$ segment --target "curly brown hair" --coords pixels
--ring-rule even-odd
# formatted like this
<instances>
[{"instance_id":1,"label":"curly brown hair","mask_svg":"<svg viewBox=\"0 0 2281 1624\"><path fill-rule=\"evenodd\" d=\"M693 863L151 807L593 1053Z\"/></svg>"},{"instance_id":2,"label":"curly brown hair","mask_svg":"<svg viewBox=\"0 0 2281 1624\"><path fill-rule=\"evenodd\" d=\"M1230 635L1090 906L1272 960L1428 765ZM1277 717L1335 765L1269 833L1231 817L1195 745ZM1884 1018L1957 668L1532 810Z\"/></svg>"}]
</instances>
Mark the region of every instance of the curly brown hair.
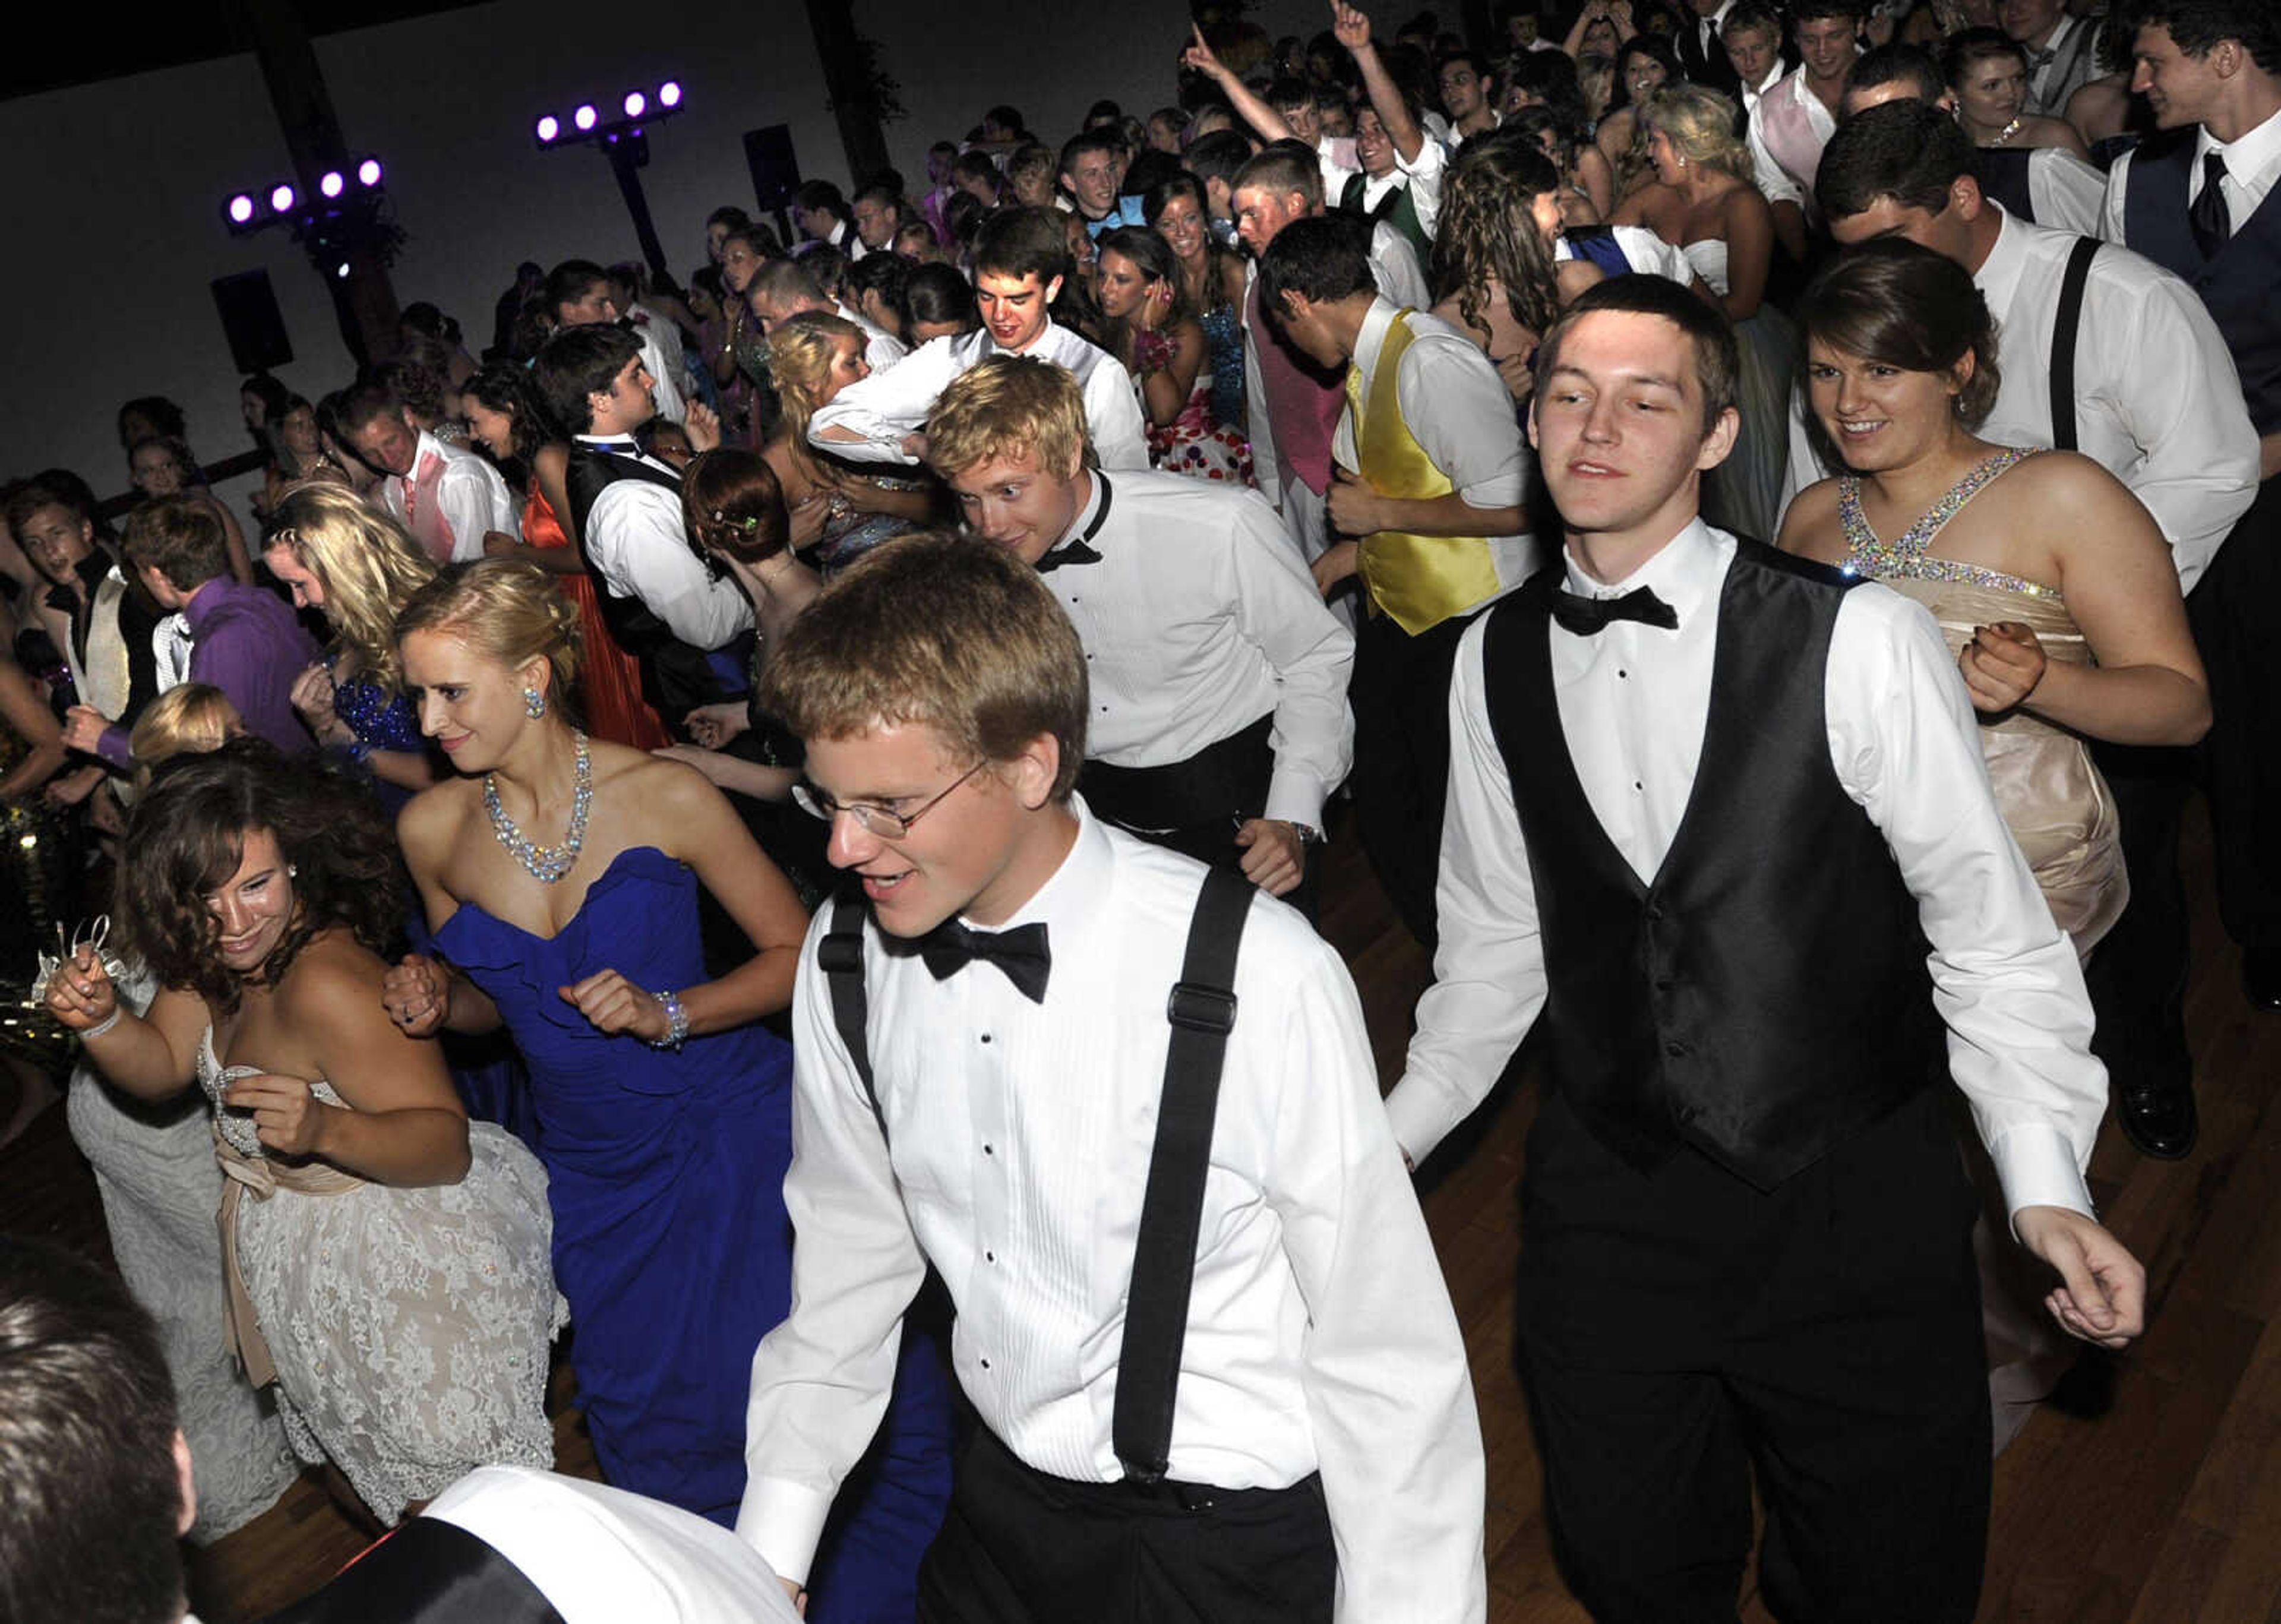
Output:
<instances>
[{"instance_id":1,"label":"curly brown hair","mask_svg":"<svg viewBox=\"0 0 2281 1624\"><path fill-rule=\"evenodd\" d=\"M1466 327L1484 331L1490 284L1496 285L1514 321L1541 336L1561 313L1555 264L1529 212L1534 197L1559 190L1560 173L1532 138L1488 136L1469 142L1450 176L1434 258L1436 298L1456 297Z\"/></svg>"},{"instance_id":2,"label":"curly brown hair","mask_svg":"<svg viewBox=\"0 0 2281 1624\"><path fill-rule=\"evenodd\" d=\"M129 823L117 883L116 909L129 947L164 986L193 991L219 1016L236 1010L244 981L276 986L310 940L324 930L344 929L373 953L386 956L403 931L405 894L392 830L368 792L318 765L289 758L264 740L241 737L213 751L182 755L160 766ZM243 978L222 965L217 946L218 924L205 900L239 868L246 834L270 831L292 870L296 909L282 939L256 971Z\"/></svg>"}]
</instances>

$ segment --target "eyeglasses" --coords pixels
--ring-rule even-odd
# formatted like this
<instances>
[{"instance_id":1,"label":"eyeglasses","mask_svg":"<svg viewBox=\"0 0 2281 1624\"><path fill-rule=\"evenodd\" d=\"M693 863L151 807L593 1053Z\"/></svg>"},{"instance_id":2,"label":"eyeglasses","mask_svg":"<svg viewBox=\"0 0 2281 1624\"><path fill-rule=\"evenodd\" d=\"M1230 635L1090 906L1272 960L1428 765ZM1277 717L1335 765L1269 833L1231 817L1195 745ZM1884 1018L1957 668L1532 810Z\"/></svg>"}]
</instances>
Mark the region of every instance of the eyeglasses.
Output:
<instances>
[{"instance_id":1,"label":"eyeglasses","mask_svg":"<svg viewBox=\"0 0 2281 1624\"><path fill-rule=\"evenodd\" d=\"M876 804L858 802L841 804L808 781L796 782L790 792L796 805L810 815L829 824L843 812L851 816L864 831L888 841L901 841L917 821L989 764L979 761L949 785L911 813L901 814Z\"/></svg>"}]
</instances>

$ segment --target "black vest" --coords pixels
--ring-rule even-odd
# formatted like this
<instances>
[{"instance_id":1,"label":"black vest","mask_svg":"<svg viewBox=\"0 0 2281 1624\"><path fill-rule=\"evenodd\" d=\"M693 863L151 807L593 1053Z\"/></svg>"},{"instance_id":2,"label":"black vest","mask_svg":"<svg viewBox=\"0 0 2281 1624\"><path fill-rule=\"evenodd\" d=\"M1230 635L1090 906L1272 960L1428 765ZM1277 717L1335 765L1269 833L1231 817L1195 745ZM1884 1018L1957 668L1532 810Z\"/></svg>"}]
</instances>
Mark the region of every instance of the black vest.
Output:
<instances>
[{"instance_id":1,"label":"black vest","mask_svg":"<svg viewBox=\"0 0 2281 1624\"><path fill-rule=\"evenodd\" d=\"M2281 279L2281 188L2276 188L2246 222L2236 220L2233 236L2214 259L2204 259L2189 221L2188 185L2195 166L2196 128L2191 127L2154 137L2138 149L2131 159L2125 190L2125 232L2128 246L2187 281L2200 296L2235 360L2252 421L2261 436L2281 430L2281 298L2276 298L2275 283Z\"/></svg>"},{"instance_id":2,"label":"black vest","mask_svg":"<svg viewBox=\"0 0 2281 1624\"><path fill-rule=\"evenodd\" d=\"M608 583L585 547L590 511L603 489L625 478L649 483L679 492L679 479L634 458L612 454L574 441L568 458L566 485L573 524L604 621L615 642L639 664L644 698L669 725L677 726L691 709L725 698L703 653L684 643L638 598L621 597Z\"/></svg>"},{"instance_id":3,"label":"black vest","mask_svg":"<svg viewBox=\"0 0 2281 1624\"><path fill-rule=\"evenodd\" d=\"M2030 171L2033 152L2032 149L1981 148L1975 152L1974 167L1983 193L2001 204L2007 213L2030 223L2037 223L2033 208Z\"/></svg>"},{"instance_id":4,"label":"black vest","mask_svg":"<svg viewBox=\"0 0 2281 1624\"><path fill-rule=\"evenodd\" d=\"M1549 1040L1552 1082L1600 1141L1643 1171L1689 1144L1759 1189L1771 1189L1929 1085L1937 1070L1938 1033L1915 904L1881 832L1841 787L1830 759L1822 698L1829 639L1848 579L1744 539L1720 591L1715 661L1703 746L1689 807L1654 881L1641 883L1592 811L1566 746L1553 685L1547 608L1561 571L1548 569L1489 614L1483 652L1488 714L1510 777L1535 892L1549 988L1542 1024Z\"/></svg>"}]
</instances>

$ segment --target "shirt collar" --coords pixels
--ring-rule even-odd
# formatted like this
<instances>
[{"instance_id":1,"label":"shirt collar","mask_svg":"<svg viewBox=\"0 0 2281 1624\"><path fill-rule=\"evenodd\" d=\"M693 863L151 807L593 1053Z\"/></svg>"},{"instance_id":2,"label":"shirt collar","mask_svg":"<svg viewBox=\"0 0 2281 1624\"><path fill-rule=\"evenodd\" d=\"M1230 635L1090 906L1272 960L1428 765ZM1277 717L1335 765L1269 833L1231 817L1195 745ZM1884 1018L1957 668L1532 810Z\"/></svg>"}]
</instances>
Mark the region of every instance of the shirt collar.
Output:
<instances>
[{"instance_id":1,"label":"shirt collar","mask_svg":"<svg viewBox=\"0 0 2281 1624\"><path fill-rule=\"evenodd\" d=\"M1997 239L1974 278L1991 312L2007 312L2015 298L2027 259L2028 233L1992 198L1983 200L1983 206L1996 210L2000 219Z\"/></svg>"},{"instance_id":2,"label":"shirt collar","mask_svg":"<svg viewBox=\"0 0 2281 1624\"><path fill-rule=\"evenodd\" d=\"M1358 331L1350 361L1360 376L1366 391L1374 376L1375 369L1394 321L1400 313L1400 308L1381 294L1374 298Z\"/></svg>"},{"instance_id":3,"label":"shirt collar","mask_svg":"<svg viewBox=\"0 0 2281 1624\"><path fill-rule=\"evenodd\" d=\"M179 612L193 639L200 637L202 625L235 598L248 591L260 591L243 587L226 573L201 584L183 605Z\"/></svg>"},{"instance_id":4,"label":"shirt collar","mask_svg":"<svg viewBox=\"0 0 2281 1624\"><path fill-rule=\"evenodd\" d=\"M2230 143L2217 142L2204 125L2197 135L2195 166L2201 168L2208 155L2215 151L2224 157L2230 176L2238 184L2247 185L2263 171L2281 165L2281 112L2275 113Z\"/></svg>"},{"instance_id":5,"label":"shirt collar","mask_svg":"<svg viewBox=\"0 0 2281 1624\"><path fill-rule=\"evenodd\" d=\"M643 454L638 443L630 433L610 436L596 436L589 434L579 434L573 437L576 442L591 449L638 457Z\"/></svg>"},{"instance_id":6,"label":"shirt collar","mask_svg":"<svg viewBox=\"0 0 2281 1624\"><path fill-rule=\"evenodd\" d=\"M1601 583L1587 574L1565 548L1562 559L1567 588L1579 595L1598 599L1616 598L1639 587L1649 587L1676 613L1682 628L1724 579L1728 554L1699 516L1691 521L1666 544L1628 576L1615 583Z\"/></svg>"},{"instance_id":7,"label":"shirt collar","mask_svg":"<svg viewBox=\"0 0 2281 1624\"><path fill-rule=\"evenodd\" d=\"M1102 911L1115 862L1110 840L1081 797L1073 791L1067 804L1079 824L1077 838L1059 866L1023 904L997 926L971 926L1002 932L1035 921L1047 924L1048 940L1065 945Z\"/></svg>"},{"instance_id":8,"label":"shirt collar","mask_svg":"<svg viewBox=\"0 0 2281 1624\"><path fill-rule=\"evenodd\" d=\"M1107 479L1099 468L1087 470L1090 486L1089 497L1084 507L1075 517L1070 529L1049 551L1056 551L1074 539L1090 542L1097 534L1106 521L1112 500Z\"/></svg>"}]
</instances>

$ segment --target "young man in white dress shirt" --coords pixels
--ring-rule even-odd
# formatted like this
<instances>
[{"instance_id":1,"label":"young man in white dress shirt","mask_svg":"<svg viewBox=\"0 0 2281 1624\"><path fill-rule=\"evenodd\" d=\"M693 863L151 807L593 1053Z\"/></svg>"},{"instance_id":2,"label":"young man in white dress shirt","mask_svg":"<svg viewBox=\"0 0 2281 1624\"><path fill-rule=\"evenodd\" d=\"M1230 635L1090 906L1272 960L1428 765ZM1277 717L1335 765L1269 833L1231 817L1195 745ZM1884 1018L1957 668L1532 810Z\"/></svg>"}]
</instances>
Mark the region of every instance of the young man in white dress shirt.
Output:
<instances>
[{"instance_id":1,"label":"young man in white dress shirt","mask_svg":"<svg viewBox=\"0 0 2281 1624\"><path fill-rule=\"evenodd\" d=\"M831 860L859 875L870 916L859 940L870 1087L859 1075L816 954L836 920L820 916L795 992L794 1158L785 1192L796 1232L793 1312L755 1354L748 1451L753 1472L737 1528L791 1585L803 1576L839 1483L877 1427L894 1369L897 1324L932 1262L956 1304L952 1364L982 1423L960 1467L948 1520L922 1572L920 1618L932 1624L1048 1624L1114 1612L1156 1620L1476 1623L1486 1618L1482 1454L1463 1346L1433 1249L1380 1107L1357 997L1339 957L1287 907L1246 895L1224 1071L1196 1155L1202 1244L1167 1247L1146 1234L1172 1029L1167 1017L1205 870L1102 824L1074 793L1089 703L1084 649L1043 578L1008 552L967 537L896 540L839 576L797 621L764 675L762 701L806 740L812 808L831 816ZM1136 1253L1193 1272L1186 1313L1142 1312ZM1126 1363L1133 1325L1171 1332L1173 1363L1152 1379Z\"/></svg>"},{"instance_id":2,"label":"young man in white dress shirt","mask_svg":"<svg viewBox=\"0 0 2281 1624\"><path fill-rule=\"evenodd\" d=\"M1255 492L1176 474L1100 470L1087 442L1081 398L1066 371L1024 357L994 356L945 390L926 427L930 462L950 486L973 530L1037 567L1079 631L1092 692L1083 787L1094 811L1116 825L1209 863L1232 862L1272 896L1298 889L1320 833L1323 803L1351 766L1353 723L1346 700L1355 638L1326 607L1269 505Z\"/></svg>"},{"instance_id":3,"label":"young man in white dress shirt","mask_svg":"<svg viewBox=\"0 0 2281 1624\"><path fill-rule=\"evenodd\" d=\"M2002 29L2025 51L2029 66L2027 112L2054 117L2062 116L2074 92L2102 73L2097 46L2098 19L2073 15L2067 0L2002 0L1999 11Z\"/></svg>"},{"instance_id":4,"label":"young man in white dress shirt","mask_svg":"<svg viewBox=\"0 0 2281 1624\"><path fill-rule=\"evenodd\" d=\"M1543 475L1566 525L1566 556L1469 629L1450 694L1452 757L1435 974L1388 1111L1405 1152L1420 1160L1483 1097L1541 1015L1551 1078L1528 1145L1518 1318L1556 1537L1581 1598L1603 1621L1730 1618L1751 1541L1751 1460L1767 1513L1763 1590L1784 1617L1926 1624L1972 1619L1984 1558L1991 1429L1970 1232L1976 1210L1937 1084L1952 1069L2002 1177L2017 1235L2063 1277L2049 1305L2070 1333L2119 1347L2141 1327L2144 1272L2093 1217L2082 1176L2105 1104L2081 975L1992 800L1969 700L1932 618L1902 597L1708 529L1697 517L1700 476L1732 449L1736 344L1723 318L1668 281L1629 276L1590 289L1543 341L1531 423Z\"/></svg>"},{"instance_id":5,"label":"young man in white dress shirt","mask_svg":"<svg viewBox=\"0 0 2281 1624\"><path fill-rule=\"evenodd\" d=\"M1259 269L1258 293L1290 341L1321 367L1344 372L1343 409L1331 439L1335 476L1326 502L1330 526L1342 537L1313 562L1313 576L1326 596L1351 576L1362 588L1351 698L1356 717L1356 769L1351 785L1363 845L1406 927L1429 949L1434 940L1435 855L1448 769L1446 700L1450 664L1469 617L1526 578L1537 563L1524 511L1527 461L1505 384L1477 344L1449 323L1424 312L1403 310L1374 288L1360 223L1344 215L1297 221L1280 233Z\"/></svg>"},{"instance_id":6,"label":"young man in white dress shirt","mask_svg":"<svg viewBox=\"0 0 2281 1624\"><path fill-rule=\"evenodd\" d=\"M1144 470L1150 467L1137 395L1126 367L1097 346L1052 321L1050 307L1069 270L1069 249L1058 216L1044 210L1017 207L993 216L976 238L973 276L983 327L974 333L933 339L887 370L846 386L810 421L811 444L850 460L916 464L923 456L920 430L943 389L960 374L994 353L1028 354L1063 366L1076 376L1085 398L1090 437L1104 468Z\"/></svg>"},{"instance_id":7,"label":"young man in white dress shirt","mask_svg":"<svg viewBox=\"0 0 2281 1624\"><path fill-rule=\"evenodd\" d=\"M481 454L447 443L413 424L409 414L385 386L368 383L353 386L341 395L336 421L355 454L382 476L381 497L385 507L437 563L463 562L485 556L485 535L495 531L520 540L520 507L495 467Z\"/></svg>"},{"instance_id":8,"label":"young man in white dress shirt","mask_svg":"<svg viewBox=\"0 0 2281 1624\"><path fill-rule=\"evenodd\" d=\"M1808 208L1821 151L1833 135L1847 76L1860 52L1859 33L1867 0L1798 0L1790 12L1791 30L1802 65L1758 97L1749 111L1747 137L1758 186L1772 206L1776 236L1793 260L1805 260Z\"/></svg>"},{"instance_id":9,"label":"young man in white dress shirt","mask_svg":"<svg viewBox=\"0 0 2281 1624\"><path fill-rule=\"evenodd\" d=\"M548 275L542 297L557 324L557 329L595 325L622 326L635 336L641 349L644 364L653 380L653 415L672 422L684 423L688 410L680 389L678 368L669 360L659 336L647 328L635 329L615 301L608 273L595 262L574 259L560 263Z\"/></svg>"},{"instance_id":10,"label":"young man in white dress shirt","mask_svg":"<svg viewBox=\"0 0 2281 1624\"><path fill-rule=\"evenodd\" d=\"M1825 214L1841 244L1899 234L1945 254L1970 270L1999 325L2001 384L1983 434L2004 444L2072 445L2130 486L2169 541L2183 590L2205 618L2215 595L2200 587L2255 497L2260 443L2226 340L2189 282L2140 254L2016 219L1981 194L1971 143L1951 117L1914 101L1874 109L1848 122L1829 145L1819 186ZM2142 1154L2175 1160L2192 1152L2198 1127L2182 1009L2189 955L2188 923L2177 865L2177 831L2189 777L2183 752L2098 746L2096 754L2117 799L2132 900L2087 971L2099 1014L2097 1048L2109 1068L2118 1121ZM1818 431L1807 429L1802 392L1792 413L1790 482L1799 487L1820 476ZM2090 251L2074 344L2061 338L2060 313L2073 256ZM2072 380L2071 400L2056 408L2053 381L2063 370Z\"/></svg>"},{"instance_id":11,"label":"young man in white dress shirt","mask_svg":"<svg viewBox=\"0 0 2281 1624\"><path fill-rule=\"evenodd\" d=\"M750 601L732 581L711 574L687 537L677 470L643 450L634 435L653 418L653 378L635 335L614 324L568 328L550 337L534 362L534 378L549 407L573 436L565 482L571 511L561 517L576 537L613 637L641 666L644 695L669 724L677 724L689 709L724 700L737 685L707 657L753 627ZM691 407L686 429L696 451L711 451L720 440L717 419L700 401Z\"/></svg>"},{"instance_id":12,"label":"young man in white dress shirt","mask_svg":"<svg viewBox=\"0 0 2281 1624\"><path fill-rule=\"evenodd\" d=\"M874 375L893 366L909 353L909 346L858 311L829 298L811 271L796 259L777 259L765 263L753 275L744 293L749 309L764 336L772 334L778 324L794 315L813 311L834 314L856 326L865 337L865 360Z\"/></svg>"}]
</instances>

